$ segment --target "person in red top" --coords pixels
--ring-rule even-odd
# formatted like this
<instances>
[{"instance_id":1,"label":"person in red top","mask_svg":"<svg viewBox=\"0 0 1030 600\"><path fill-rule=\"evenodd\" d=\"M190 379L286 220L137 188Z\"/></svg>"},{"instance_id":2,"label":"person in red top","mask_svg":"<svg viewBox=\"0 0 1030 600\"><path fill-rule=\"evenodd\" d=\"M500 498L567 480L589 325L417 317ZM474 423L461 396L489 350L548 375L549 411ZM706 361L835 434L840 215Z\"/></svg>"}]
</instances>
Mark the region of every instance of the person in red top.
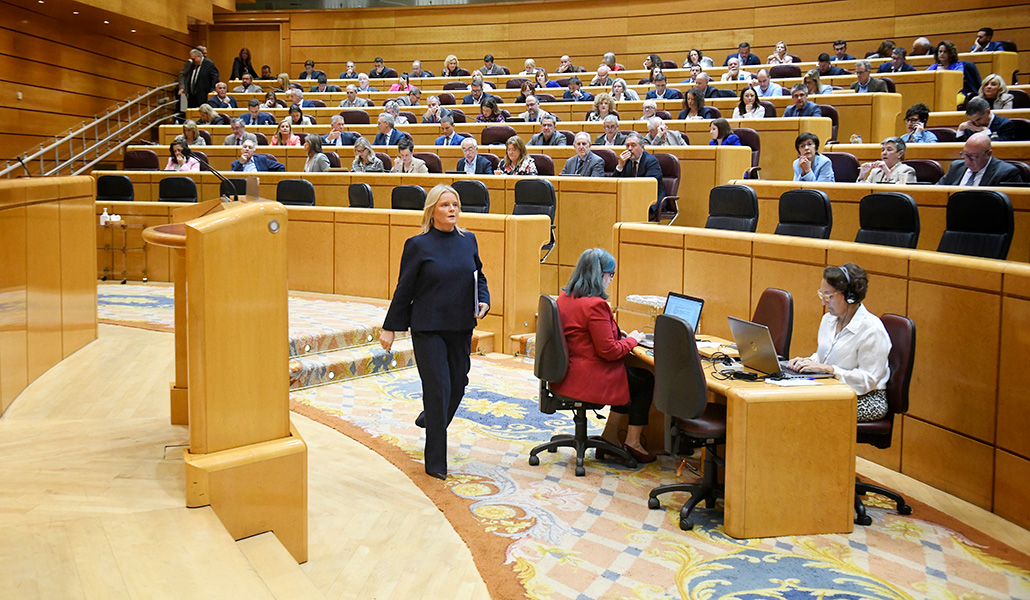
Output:
<instances>
[{"instance_id":1,"label":"person in red top","mask_svg":"<svg viewBox=\"0 0 1030 600\"><path fill-rule=\"evenodd\" d=\"M606 290L614 276L616 261L611 254L599 247L583 251L567 285L556 300L569 352L569 363L566 378L550 387L555 393L596 404L610 405L613 412L629 415L629 424L624 447L640 463L653 462L656 457L642 446L640 437L648 418L653 392L654 379L649 371L624 366L623 360L644 336L635 330L622 338L608 302Z\"/></svg>"}]
</instances>

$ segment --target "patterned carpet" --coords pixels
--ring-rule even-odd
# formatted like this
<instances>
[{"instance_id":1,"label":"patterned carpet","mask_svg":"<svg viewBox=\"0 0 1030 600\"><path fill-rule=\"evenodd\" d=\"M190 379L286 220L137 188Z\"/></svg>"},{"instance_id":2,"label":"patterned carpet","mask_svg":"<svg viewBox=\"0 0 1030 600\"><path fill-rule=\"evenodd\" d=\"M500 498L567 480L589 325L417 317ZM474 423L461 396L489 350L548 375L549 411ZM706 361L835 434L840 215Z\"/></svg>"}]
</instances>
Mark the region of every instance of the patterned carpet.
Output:
<instances>
[{"instance_id":1,"label":"patterned carpet","mask_svg":"<svg viewBox=\"0 0 1030 600\"><path fill-rule=\"evenodd\" d=\"M647 509L647 493L652 487L694 477L689 471L676 478L677 459L665 457L636 471L587 458L587 476L575 477L571 450L543 454L537 468L527 464L529 450L555 433L572 431L569 414L543 415L536 405L537 382L526 360L474 357L468 392L449 432L449 478L445 483L425 476L422 465L423 431L412 424L421 408L421 389L416 370L408 369L290 393L292 410L339 430L380 453L412 478L444 512L469 546L493 597L550 600L633 599L890 599L927 598L957 600L1030 598L1030 558L911 499L914 515L898 516L885 499L873 496L866 499L874 525L856 528L852 534L736 540L723 535L721 507L695 510L696 527L690 533L678 529L678 511L685 495L666 496L661 511ZM171 303L168 291L148 283L146 290L158 290L147 301L118 292L127 286L100 285L100 310L103 321L154 328L171 328ZM344 304L327 300L320 310L329 315ZM591 434L599 434L602 424L591 415ZM312 316L311 329L325 326ZM295 307L291 298L291 337ZM790 498L784 498L783 510L790 510Z\"/></svg>"}]
</instances>

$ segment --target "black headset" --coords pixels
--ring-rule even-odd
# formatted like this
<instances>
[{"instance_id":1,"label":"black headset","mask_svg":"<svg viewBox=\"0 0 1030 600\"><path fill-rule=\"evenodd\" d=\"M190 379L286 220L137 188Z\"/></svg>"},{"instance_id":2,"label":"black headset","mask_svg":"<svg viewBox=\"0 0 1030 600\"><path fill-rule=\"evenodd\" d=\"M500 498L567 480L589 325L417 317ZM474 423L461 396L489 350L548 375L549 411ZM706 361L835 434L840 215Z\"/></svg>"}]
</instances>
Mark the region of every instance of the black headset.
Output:
<instances>
[{"instance_id":1,"label":"black headset","mask_svg":"<svg viewBox=\"0 0 1030 600\"><path fill-rule=\"evenodd\" d=\"M846 286L843 292L846 303L850 305L858 302L857 294L852 289L850 275L848 269L844 266L838 267L844 275L846 282Z\"/></svg>"}]
</instances>

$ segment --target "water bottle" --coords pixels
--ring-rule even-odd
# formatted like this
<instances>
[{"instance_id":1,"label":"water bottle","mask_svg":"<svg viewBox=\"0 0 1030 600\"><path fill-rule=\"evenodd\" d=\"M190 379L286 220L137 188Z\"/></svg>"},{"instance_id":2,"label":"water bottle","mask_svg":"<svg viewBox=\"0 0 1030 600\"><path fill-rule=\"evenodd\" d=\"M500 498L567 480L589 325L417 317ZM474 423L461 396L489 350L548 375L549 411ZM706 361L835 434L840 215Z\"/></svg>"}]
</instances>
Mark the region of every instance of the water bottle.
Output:
<instances>
[{"instance_id":1,"label":"water bottle","mask_svg":"<svg viewBox=\"0 0 1030 600\"><path fill-rule=\"evenodd\" d=\"M99 222L101 226L105 226L110 220L110 216L109 215L106 207L105 207L102 214L99 218Z\"/></svg>"}]
</instances>

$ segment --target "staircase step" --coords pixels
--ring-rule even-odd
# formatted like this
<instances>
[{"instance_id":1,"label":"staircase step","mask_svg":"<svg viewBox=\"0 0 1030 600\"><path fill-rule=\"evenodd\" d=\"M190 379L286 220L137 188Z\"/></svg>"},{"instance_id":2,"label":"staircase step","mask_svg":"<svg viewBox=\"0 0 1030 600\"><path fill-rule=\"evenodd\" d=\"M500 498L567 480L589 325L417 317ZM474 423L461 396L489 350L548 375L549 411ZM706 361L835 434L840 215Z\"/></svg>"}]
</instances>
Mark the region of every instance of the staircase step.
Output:
<instances>
[{"instance_id":1,"label":"staircase step","mask_svg":"<svg viewBox=\"0 0 1030 600\"><path fill-rule=\"evenodd\" d=\"M343 380L372 375L415 366L414 356L410 338L396 340L390 352L386 352L378 344L295 357L289 361L290 385L291 390L329 384Z\"/></svg>"},{"instance_id":2,"label":"staircase step","mask_svg":"<svg viewBox=\"0 0 1030 600\"><path fill-rule=\"evenodd\" d=\"M524 334L519 334L511 336L512 343L516 355L530 357L535 357L535 333L528 333Z\"/></svg>"}]
</instances>

